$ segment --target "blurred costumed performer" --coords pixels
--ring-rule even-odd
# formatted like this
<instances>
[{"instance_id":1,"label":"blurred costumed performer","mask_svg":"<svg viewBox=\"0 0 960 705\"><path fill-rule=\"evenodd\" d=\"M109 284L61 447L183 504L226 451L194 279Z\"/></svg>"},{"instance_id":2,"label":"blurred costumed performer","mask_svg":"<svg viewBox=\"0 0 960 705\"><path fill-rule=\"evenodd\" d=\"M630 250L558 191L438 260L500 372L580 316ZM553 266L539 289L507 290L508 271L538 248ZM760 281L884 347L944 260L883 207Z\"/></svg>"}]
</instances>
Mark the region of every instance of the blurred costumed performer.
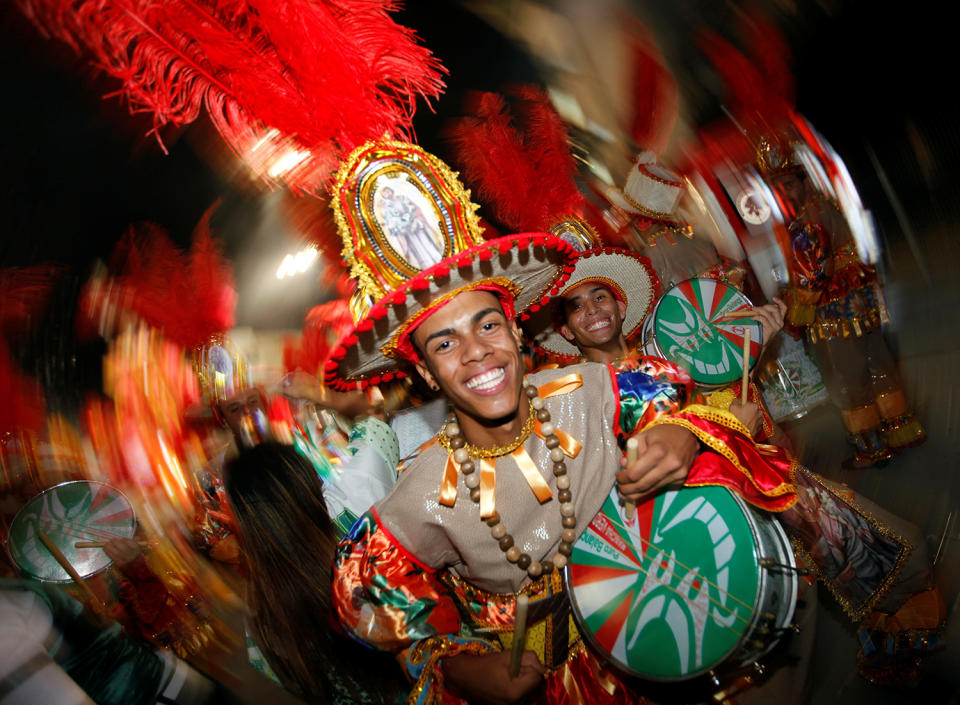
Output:
<instances>
[{"instance_id":1,"label":"blurred costumed performer","mask_svg":"<svg viewBox=\"0 0 960 705\"><path fill-rule=\"evenodd\" d=\"M795 332L804 336L817 360L833 402L839 406L855 455L843 463L846 468L862 468L888 461L895 453L925 441L925 431L907 405L897 368L882 336L881 325L887 321L881 287L875 267L864 261L839 206L816 189L806 168L795 159L795 145L802 143L818 157L833 178L837 169L806 122L793 111L787 47L775 28L758 16L742 22L741 32L751 50L752 61L710 30L702 33L700 44L727 86L730 107L756 148L756 163L761 175L773 186L788 229L782 243L791 282L783 293L788 305L787 322Z\"/></svg>"}]
</instances>

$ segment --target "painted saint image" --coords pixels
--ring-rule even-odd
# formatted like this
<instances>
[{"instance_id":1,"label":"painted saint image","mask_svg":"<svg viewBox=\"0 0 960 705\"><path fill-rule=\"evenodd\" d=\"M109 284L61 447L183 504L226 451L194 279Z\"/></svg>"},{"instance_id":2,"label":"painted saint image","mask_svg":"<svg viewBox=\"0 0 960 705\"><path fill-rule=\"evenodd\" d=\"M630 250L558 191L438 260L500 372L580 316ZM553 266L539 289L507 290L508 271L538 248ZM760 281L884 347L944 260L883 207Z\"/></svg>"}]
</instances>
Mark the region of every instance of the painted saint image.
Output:
<instances>
[{"instance_id":1,"label":"painted saint image","mask_svg":"<svg viewBox=\"0 0 960 705\"><path fill-rule=\"evenodd\" d=\"M390 244L398 254L412 266L422 270L442 260L444 250L437 223L426 216L420 206L411 197L388 185L379 189L376 195L375 211L382 229Z\"/></svg>"}]
</instances>

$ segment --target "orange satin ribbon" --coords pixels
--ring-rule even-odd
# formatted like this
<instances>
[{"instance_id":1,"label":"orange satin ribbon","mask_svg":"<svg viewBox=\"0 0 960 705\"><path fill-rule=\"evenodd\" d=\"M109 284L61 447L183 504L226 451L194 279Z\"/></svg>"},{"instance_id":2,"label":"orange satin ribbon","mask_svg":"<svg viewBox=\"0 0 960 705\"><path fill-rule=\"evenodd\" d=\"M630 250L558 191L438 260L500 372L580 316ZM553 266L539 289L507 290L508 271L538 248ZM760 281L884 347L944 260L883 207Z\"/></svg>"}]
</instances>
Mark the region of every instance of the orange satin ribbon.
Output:
<instances>
[{"instance_id":1,"label":"orange satin ribbon","mask_svg":"<svg viewBox=\"0 0 960 705\"><path fill-rule=\"evenodd\" d=\"M451 453L448 456L438 501L442 505L452 508L455 504L457 493L457 482L459 467Z\"/></svg>"},{"instance_id":2,"label":"orange satin ribbon","mask_svg":"<svg viewBox=\"0 0 960 705\"><path fill-rule=\"evenodd\" d=\"M568 434L560 429L555 429L554 434L558 439L560 443L559 447L569 458L575 458L582 449L582 445L578 441ZM533 431L536 435L545 440L545 436L542 431L540 422L536 420Z\"/></svg>"},{"instance_id":3,"label":"orange satin ribbon","mask_svg":"<svg viewBox=\"0 0 960 705\"><path fill-rule=\"evenodd\" d=\"M511 455L524 476L529 486L541 504L549 500L552 496L551 491L536 465L523 446L521 446L514 451Z\"/></svg>"},{"instance_id":4,"label":"orange satin ribbon","mask_svg":"<svg viewBox=\"0 0 960 705\"><path fill-rule=\"evenodd\" d=\"M511 455L539 502L543 503L551 499L552 493L536 465L521 445ZM495 508L495 459L483 459L480 463L481 480L480 485L480 509L482 518L487 518L493 515ZM442 506L453 507L456 501L459 466L454 460L451 452L448 457L440 490L438 501ZM572 372L538 387L539 397L544 398L572 392L582 386L582 376ZM583 447L575 438L557 428L554 433L560 442L560 448L568 457L575 458ZM534 431L541 439L545 439L540 422L535 420Z\"/></svg>"},{"instance_id":5,"label":"orange satin ribbon","mask_svg":"<svg viewBox=\"0 0 960 705\"><path fill-rule=\"evenodd\" d=\"M540 504L552 498L551 490L526 450L521 445L511 455ZM480 501L481 518L487 518L495 512L495 459L482 459L480 463L481 480L480 485L481 496ZM459 466L449 453L439 494L438 503L448 507L453 507L456 501Z\"/></svg>"},{"instance_id":6,"label":"orange satin ribbon","mask_svg":"<svg viewBox=\"0 0 960 705\"><path fill-rule=\"evenodd\" d=\"M540 397L545 399L556 395L570 393L581 387L583 383L581 375L574 373L557 378L538 387L538 393Z\"/></svg>"},{"instance_id":7,"label":"orange satin ribbon","mask_svg":"<svg viewBox=\"0 0 960 705\"><path fill-rule=\"evenodd\" d=\"M481 518L487 518L493 515L495 508L495 459L482 459L480 462L481 480L480 485L480 508Z\"/></svg>"}]
</instances>

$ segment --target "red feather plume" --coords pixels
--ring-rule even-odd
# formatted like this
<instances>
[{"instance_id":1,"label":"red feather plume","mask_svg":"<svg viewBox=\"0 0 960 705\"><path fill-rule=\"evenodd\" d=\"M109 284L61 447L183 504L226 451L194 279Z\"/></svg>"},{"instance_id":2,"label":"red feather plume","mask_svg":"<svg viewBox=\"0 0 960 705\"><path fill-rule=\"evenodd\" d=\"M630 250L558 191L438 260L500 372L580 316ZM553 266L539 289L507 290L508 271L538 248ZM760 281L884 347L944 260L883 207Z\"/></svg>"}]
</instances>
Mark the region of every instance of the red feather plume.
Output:
<instances>
[{"instance_id":1,"label":"red feather plume","mask_svg":"<svg viewBox=\"0 0 960 705\"><path fill-rule=\"evenodd\" d=\"M633 55L633 116L631 122L631 135L635 143L642 149L660 154L665 151L677 121L679 109L677 85L653 39L650 30L634 19L631 23L631 40Z\"/></svg>"},{"instance_id":2,"label":"red feather plume","mask_svg":"<svg viewBox=\"0 0 960 705\"><path fill-rule=\"evenodd\" d=\"M289 372L299 368L312 374L318 374L327 360L334 345L352 328L353 322L347 299L337 299L311 308L306 316L303 331L299 341L291 337L284 344L284 365Z\"/></svg>"},{"instance_id":3,"label":"red feather plume","mask_svg":"<svg viewBox=\"0 0 960 705\"><path fill-rule=\"evenodd\" d=\"M443 134L452 146L453 160L467 185L476 192L475 198L491 211L500 222L517 231L543 231L564 215L581 215L584 209L584 200L576 185L576 164L570 152L569 140L565 126L542 90L531 86L519 86L508 91L512 101L513 110L505 97L495 93L474 93L467 100L468 116L452 121Z\"/></svg>"},{"instance_id":4,"label":"red feather plume","mask_svg":"<svg viewBox=\"0 0 960 705\"><path fill-rule=\"evenodd\" d=\"M359 144L385 135L412 140L412 120L417 98L434 99L443 91L442 66L411 32L390 18L398 3L381 0L17 0L22 10L41 30L70 44L79 53L89 54L97 64L120 81L133 110L153 112L155 133L165 124L184 125L196 119L204 109L230 147L268 184L281 180L294 190L317 194L341 157Z\"/></svg>"},{"instance_id":5,"label":"red feather plume","mask_svg":"<svg viewBox=\"0 0 960 705\"><path fill-rule=\"evenodd\" d=\"M63 266L47 263L20 268L11 268L0 271L0 332L11 338L24 330L31 320L39 318L44 312L54 285L63 271Z\"/></svg>"},{"instance_id":6,"label":"red feather plume","mask_svg":"<svg viewBox=\"0 0 960 705\"><path fill-rule=\"evenodd\" d=\"M0 406L0 441L5 433L15 430L34 431L41 429L45 416L45 404L39 385L20 371L11 357L6 345L0 343L0 398L3 402Z\"/></svg>"},{"instance_id":7,"label":"red feather plume","mask_svg":"<svg viewBox=\"0 0 960 705\"><path fill-rule=\"evenodd\" d=\"M727 94L725 99L734 115L748 128L757 122L774 123L785 117L789 112L792 99L792 79L782 61L767 62L762 66L755 63L729 42L710 29L703 29L698 34L697 43L708 58L724 83ZM754 50L763 55L758 57L760 61L771 52L781 52L778 41L769 37L761 40L757 36L758 32L775 32L771 26L759 30L747 23L742 28L754 42Z\"/></svg>"},{"instance_id":8,"label":"red feather plume","mask_svg":"<svg viewBox=\"0 0 960 705\"><path fill-rule=\"evenodd\" d=\"M172 341L188 350L233 327L236 294L231 267L208 228L212 209L204 215L194 232L191 249L185 253L176 247L161 228L149 223L132 227L117 246L111 260L111 270L114 275L109 282L99 282L97 289L106 293L105 297L85 303L85 315L96 319L104 308L131 311Z\"/></svg>"}]
</instances>

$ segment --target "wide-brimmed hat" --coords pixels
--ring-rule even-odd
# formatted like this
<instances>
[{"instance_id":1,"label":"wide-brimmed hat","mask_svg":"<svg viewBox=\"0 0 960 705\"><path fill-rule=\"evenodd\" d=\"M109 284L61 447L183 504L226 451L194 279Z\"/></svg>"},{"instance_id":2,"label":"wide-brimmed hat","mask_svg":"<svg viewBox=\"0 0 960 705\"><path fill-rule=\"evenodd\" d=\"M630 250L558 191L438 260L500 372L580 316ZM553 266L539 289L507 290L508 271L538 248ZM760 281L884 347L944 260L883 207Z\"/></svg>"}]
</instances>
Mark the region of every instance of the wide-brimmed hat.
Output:
<instances>
[{"instance_id":1,"label":"wide-brimmed hat","mask_svg":"<svg viewBox=\"0 0 960 705\"><path fill-rule=\"evenodd\" d=\"M660 292L660 282L648 258L629 250L606 247L592 249L581 253L566 283L559 287L550 304L522 317L524 328L533 340L535 346L545 353L564 359L579 357L581 353L577 346L562 336L558 329L563 320L562 299L567 292L584 283L595 282L606 286L615 297L627 306L621 329L629 344L641 331L643 322Z\"/></svg>"},{"instance_id":2,"label":"wide-brimmed hat","mask_svg":"<svg viewBox=\"0 0 960 705\"><path fill-rule=\"evenodd\" d=\"M612 187L606 189L607 198L616 206L629 213L650 219L675 224L681 220L677 213L678 205L686 187L682 177L678 174L656 163L655 156L648 151L637 156L628 174L623 189Z\"/></svg>"},{"instance_id":3,"label":"wide-brimmed hat","mask_svg":"<svg viewBox=\"0 0 960 705\"><path fill-rule=\"evenodd\" d=\"M500 298L508 317L544 306L551 295L556 294L573 269L576 252L570 244L548 233L521 233L484 241L470 195L445 163L415 145L391 141L366 144L353 152L338 172L332 198L335 217L344 246L343 254L359 287L351 302L355 326L334 348L324 369L324 382L338 390L379 384L408 374L401 366L418 358L410 339L413 330L435 311L462 292L479 289L491 291Z\"/></svg>"}]
</instances>

